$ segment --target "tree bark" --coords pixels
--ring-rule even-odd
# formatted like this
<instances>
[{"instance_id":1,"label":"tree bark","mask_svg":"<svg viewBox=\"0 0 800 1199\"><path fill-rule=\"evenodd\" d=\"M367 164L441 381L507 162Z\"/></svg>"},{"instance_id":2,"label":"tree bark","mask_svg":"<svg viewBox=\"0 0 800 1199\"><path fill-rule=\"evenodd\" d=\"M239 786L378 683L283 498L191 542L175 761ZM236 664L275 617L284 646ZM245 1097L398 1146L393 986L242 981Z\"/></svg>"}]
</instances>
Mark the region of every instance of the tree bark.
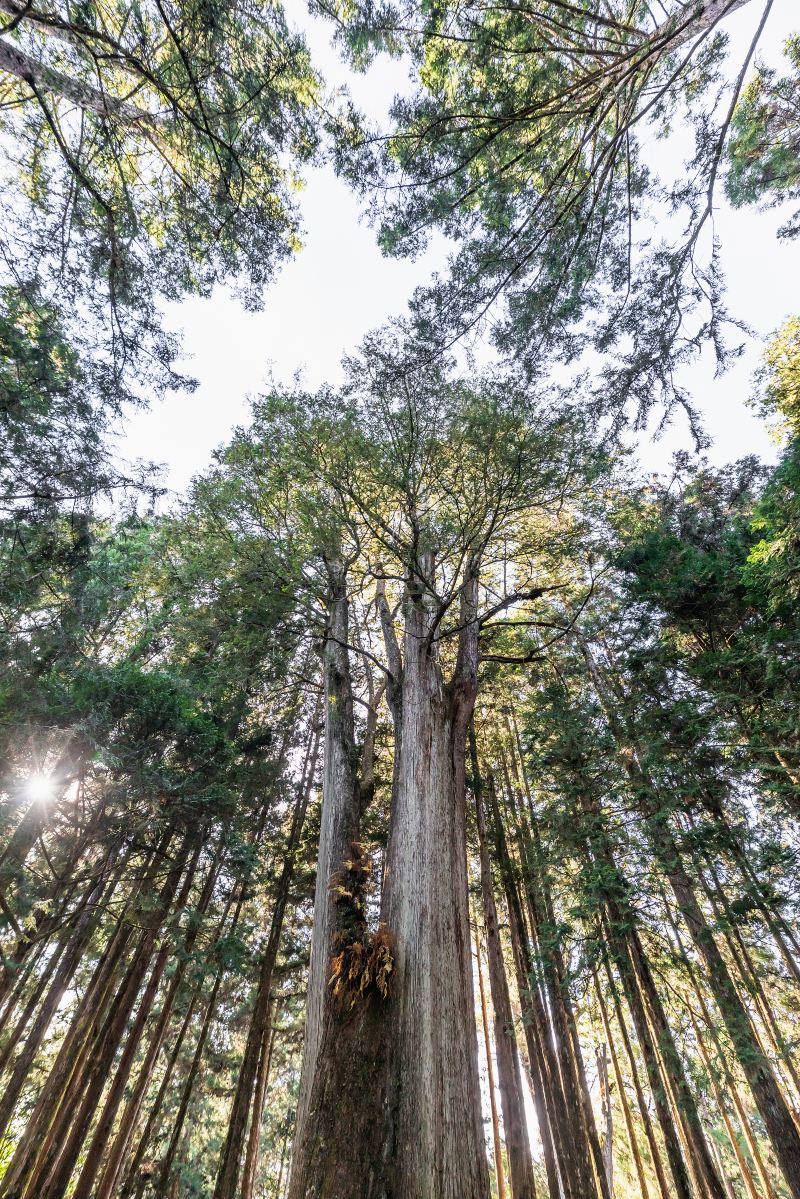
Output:
<instances>
[{"instance_id":1,"label":"tree bark","mask_svg":"<svg viewBox=\"0 0 800 1199\"><path fill-rule=\"evenodd\" d=\"M41 1091L0 1186L0 1194L5 1199L18 1194L17 1187L33 1167L44 1142L57 1133L55 1126L68 1113L61 1101L85 1055L85 1047L97 1033L111 998L115 982L133 936L133 924L124 918L124 911L99 961ZM172 830L166 829L155 850L150 852L143 874L128 902L133 902L144 889L151 885L172 837Z\"/></svg>"},{"instance_id":2,"label":"tree bark","mask_svg":"<svg viewBox=\"0 0 800 1199\"><path fill-rule=\"evenodd\" d=\"M495 1020L495 1039L503 1116L513 1199L535 1199L535 1185L522 1096L522 1083L509 990L505 970L487 843L482 781L474 729L471 724L469 736L473 788L476 811L484 921L486 932L490 984Z\"/></svg>"},{"instance_id":3,"label":"tree bark","mask_svg":"<svg viewBox=\"0 0 800 1199\"><path fill-rule=\"evenodd\" d=\"M422 553L419 574L410 578L405 608L401 729L382 915L394 938L396 960L389 1020L391 1107L394 1113L392 1146L394 1199L487 1199L489 1186L481 1116L467 893L465 768L467 731L476 698L478 653L478 562L468 561L461 586L457 661L452 679L445 683L436 638L437 604L426 588L433 566L433 554Z\"/></svg>"},{"instance_id":4,"label":"tree bark","mask_svg":"<svg viewBox=\"0 0 800 1199\"><path fill-rule=\"evenodd\" d=\"M390 1193L393 1199L487 1199L489 1186L480 1110L475 1016L469 944L466 857L465 784L466 734L475 699L478 654L477 563L470 559L462 579L457 663L451 681L445 684L436 637L438 602L427 588L434 557L425 552L407 579L402 680L394 672L387 691L395 718L395 772L381 916L392 954L391 994L383 1000L374 989L341 1013L328 975L344 933L332 884L350 866L361 817L361 787L356 773L349 663L347 605L343 572L331 573L331 616L326 648L326 736L323 805L304 1064L290 1190L291 1199L349 1196L364 1199ZM370 936L365 924L357 933L366 940Z\"/></svg>"},{"instance_id":5,"label":"tree bark","mask_svg":"<svg viewBox=\"0 0 800 1199\"><path fill-rule=\"evenodd\" d=\"M126 975L111 1004L108 1016L93 1046L89 1061L63 1100L67 1118L48 1150L43 1153L31 1177L27 1194L35 1185L37 1199L63 1199L93 1117L111 1073L116 1054L123 1040L127 1023L133 1011L165 921L173 904L181 877L186 872L190 885L197 859L197 850L187 864L183 856L188 847L185 839L179 849L165 882L159 892L156 910L149 916L150 926L145 929ZM169 943L164 943L155 957L138 1011L110 1087L108 1108L100 1117L106 1121L115 1113L153 1002L169 955ZM105 1141L102 1135L95 1144L89 1161L90 1173L97 1168Z\"/></svg>"},{"instance_id":6,"label":"tree bark","mask_svg":"<svg viewBox=\"0 0 800 1199\"><path fill-rule=\"evenodd\" d=\"M336 896L337 879L350 874L358 856L362 800L355 733L349 643L349 608L346 571L342 563L332 559L328 563L329 607L324 656L325 716L322 813L317 868L302 1071L289 1188L290 1199L335 1199L345 1193L355 1199L371 1199L384 1194L383 1176L388 1167L387 1140L392 1115L384 1100L386 1025L381 1000L370 993L342 1010L333 993L332 964L338 951L347 952L356 938L363 949L369 936L357 896Z\"/></svg>"},{"instance_id":7,"label":"tree bark","mask_svg":"<svg viewBox=\"0 0 800 1199\"><path fill-rule=\"evenodd\" d=\"M592 975L596 997L606 1038L608 1043L620 1104L622 1108L631 1155L634 1162L641 1199L649 1199L649 1189L637 1137L631 1109L615 1043L605 1002L596 972L593 967Z\"/></svg>"},{"instance_id":8,"label":"tree bark","mask_svg":"<svg viewBox=\"0 0 800 1199\"><path fill-rule=\"evenodd\" d=\"M661 1199L672 1199L673 1192L669 1186L649 1109L640 1080L638 1067L629 1035L619 994L607 956L604 955L604 968L614 1006L615 1014L628 1060L640 1114L651 1156L651 1160L658 1185Z\"/></svg>"},{"instance_id":9,"label":"tree bark","mask_svg":"<svg viewBox=\"0 0 800 1199\"><path fill-rule=\"evenodd\" d=\"M7 41L0 40L0 70L17 77L34 89L46 91L60 96L81 109L107 119L111 119L152 132L159 126L158 118L145 110L118 99L95 87L70 77L27 54Z\"/></svg>"},{"instance_id":10,"label":"tree bark","mask_svg":"<svg viewBox=\"0 0 800 1199\"><path fill-rule=\"evenodd\" d=\"M617 745L621 762L630 780L634 800L642 816L654 854L669 883L692 940L707 969L710 987L764 1123L791 1194L800 1199L800 1134L769 1062L760 1046L756 1032L696 896L695 890L666 817L658 803L656 788L641 764L634 740L629 733L627 716L615 714L604 679L585 643L582 647L588 669Z\"/></svg>"},{"instance_id":11,"label":"tree bark","mask_svg":"<svg viewBox=\"0 0 800 1199\"><path fill-rule=\"evenodd\" d=\"M649 809L647 813L648 826L655 851L668 879L677 903L695 945L705 964L711 989L769 1135L789 1188L795 1199L800 1199L800 1134L769 1063L759 1045L753 1025L695 895L691 881L683 866L676 844L662 821Z\"/></svg>"},{"instance_id":12,"label":"tree bark","mask_svg":"<svg viewBox=\"0 0 800 1199\"><path fill-rule=\"evenodd\" d=\"M254 1195L259 1159L261 1126L272 1054L276 1035L276 1027L273 1021L268 1038L262 1042L261 1053L254 1091L253 1108L241 1183L241 1199L253 1199ZM277 1013L273 1013L273 1020L277 1020Z\"/></svg>"},{"instance_id":13,"label":"tree bark","mask_svg":"<svg viewBox=\"0 0 800 1199\"><path fill-rule=\"evenodd\" d=\"M29 1070L59 1004L72 978L98 919L98 910L93 901L100 899L106 887L106 879L102 877L93 883L79 917L62 954L57 964L52 981L23 1047L15 1060L11 1076L6 1085L0 1104L0 1138L6 1129L26 1080ZM12 1046L15 1038L8 1038Z\"/></svg>"},{"instance_id":14,"label":"tree bark","mask_svg":"<svg viewBox=\"0 0 800 1199\"><path fill-rule=\"evenodd\" d=\"M488 1008L481 959L481 945L476 930L475 945L476 964L481 1010L481 1020L487 1066L487 1085L489 1096L493 1141L494 1163L498 1199L506 1199L507 1194L503 1161L503 1148L496 1097L496 1088L492 1058L492 1046L489 1025Z\"/></svg>"},{"instance_id":15,"label":"tree bark","mask_svg":"<svg viewBox=\"0 0 800 1199\"><path fill-rule=\"evenodd\" d=\"M490 772L487 777L487 787L493 818L494 841L508 909L511 942L532 1080L533 1097L542 1144L550 1199L558 1199L562 1192L569 1194L567 1181L562 1182L559 1157L556 1152L555 1130L559 1127L553 1107L555 1100L555 1086L551 1080L544 1043L544 1017L537 1002L530 950L527 940L521 902L497 803L494 777Z\"/></svg>"},{"instance_id":16,"label":"tree bark","mask_svg":"<svg viewBox=\"0 0 800 1199\"><path fill-rule=\"evenodd\" d=\"M501 746L501 761L503 765L508 799L515 821L516 840L522 865L525 894L551 1029L548 1040L554 1046L551 1079L559 1084L554 1093L557 1100L557 1149L567 1177L567 1190L578 1199L596 1195L598 1191L607 1199L605 1179L593 1115L586 1092L584 1072L567 989L561 952L534 814L516 803L507 762ZM510 766L528 794L526 781L512 757Z\"/></svg>"},{"instance_id":17,"label":"tree bark","mask_svg":"<svg viewBox=\"0 0 800 1199\"><path fill-rule=\"evenodd\" d=\"M235 1199L252 1099L255 1090L259 1062L264 1054L271 1027L272 980L282 933L284 917L294 874L295 863L312 789L316 768L319 734L315 729L309 743L295 802L292 820L284 852L283 864L276 888L270 929L260 966L257 989L244 1054L228 1124L228 1130L219 1165L213 1199ZM254 1111L252 1118L260 1128L261 1109Z\"/></svg>"}]
</instances>

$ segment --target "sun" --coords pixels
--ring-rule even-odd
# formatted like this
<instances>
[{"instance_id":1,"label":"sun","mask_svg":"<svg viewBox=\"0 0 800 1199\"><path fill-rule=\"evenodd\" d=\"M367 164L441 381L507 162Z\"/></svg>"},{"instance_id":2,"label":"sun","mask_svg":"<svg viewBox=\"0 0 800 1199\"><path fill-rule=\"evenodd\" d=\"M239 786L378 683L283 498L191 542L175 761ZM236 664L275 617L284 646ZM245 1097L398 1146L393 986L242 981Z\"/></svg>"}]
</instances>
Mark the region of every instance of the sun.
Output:
<instances>
[{"instance_id":1,"label":"sun","mask_svg":"<svg viewBox=\"0 0 800 1199\"><path fill-rule=\"evenodd\" d=\"M29 799L35 802L45 802L51 799L54 793L54 783L52 777L43 773L36 773L29 776L24 785L25 792Z\"/></svg>"}]
</instances>

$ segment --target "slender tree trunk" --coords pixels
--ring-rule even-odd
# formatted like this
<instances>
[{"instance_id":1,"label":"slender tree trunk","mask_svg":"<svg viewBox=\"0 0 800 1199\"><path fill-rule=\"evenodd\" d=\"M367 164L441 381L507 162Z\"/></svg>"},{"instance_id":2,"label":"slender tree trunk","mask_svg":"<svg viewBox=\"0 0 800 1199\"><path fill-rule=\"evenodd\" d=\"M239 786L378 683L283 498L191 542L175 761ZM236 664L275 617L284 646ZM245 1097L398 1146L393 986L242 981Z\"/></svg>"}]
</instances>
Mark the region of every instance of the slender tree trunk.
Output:
<instances>
[{"instance_id":1,"label":"slender tree trunk","mask_svg":"<svg viewBox=\"0 0 800 1199\"><path fill-rule=\"evenodd\" d=\"M167 1193L173 1171L175 1158L182 1134L202 1060L209 1031L215 1015L219 992L224 974L219 970L216 975L209 997L188 1074L184 1082L168 1146L161 1161L155 1193L159 1196Z\"/></svg>"},{"instance_id":2,"label":"slender tree trunk","mask_svg":"<svg viewBox=\"0 0 800 1199\"><path fill-rule=\"evenodd\" d=\"M28 1185L28 1195L36 1188L37 1199L63 1199L93 1117L112 1069L115 1056L124 1036L126 1025L133 1011L164 921L173 903L181 876L185 870L192 875L196 857L187 865L184 859L185 841L181 846L166 880L159 893L156 911L150 916L151 926L145 930L126 976L114 999L107 1019L84 1070L64 1100L66 1119L63 1123L63 1134L54 1136L49 1147L41 1156ZM147 1005L134 1021L130 1038L130 1052L122 1051L119 1081L111 1084L110 1105L115 1112L142 1033L148 1010L154 1001L169 952L168 944L157 953L143 997ZM91 1168L96 1169L104 1142L98 1142L91 1159Z\"/></svg>"},{"instance_id":3,"label":"slender tree trunk","mask_svg":"<svg viewBox=\"0 0 800 1199\"><path fill-rule=\"evenodd\" d=\"M145 1126L132 1159L125 1171L124 1180L120 1187L120 1199L131 1199L137 1176L154 1132L160 1111L171 1082L173 1073L196 1006L200 998L199 992L195 991L171 1052L157 1095L149 1113ZM214 974L214 979L206 1005L202 1025L200 1054L195 1056L198 1070L207 1032L213 1019L218 994L223 978L222 966L218 966ZM239 884L237 898L227 935L232 935L237 928L243 905L243 883ZM232 896L227 903L218 925L215 941L221 937L234 901Z\"/></svg>"},{"instance_id":4,"label":"slender tree trunk","mask_svg":"<svg viewBox=\"0 0 800 1199\"><path fill-rule=\"evenodd\" d=\"M200 998L199 994L195 991L179 1031L160 1085L132 1160L126 1168L119 1189L120 1199L132 1199L139 1172L154 1131L195 1008ZM223 977L223 970L218 966L206 1006L199 1037L189 1074L183 1089L169 1148L160 1168L159 1187L166 1188L196 1079L198 1074L207 1037L216 1009L217 998ZM219 920L212 942L213 945L222 937L232 909L227 935L233 935L241 916L248 876L244 875L227 901ZM249 838L249 843L254 846L260 844L268 814L274 801L270 797L262 804L256 825ZM288 734L284 738L278 757L278 766L282 767L288 745ZM216 875L212 872L207 889L209 899ZM193 944L197 933L196 928L187 940ZM121 1124L117 1140L123 1135L124 1130ZM206 897L205 893L199 905L202 910ZM109 1173L112 1163L108 1163L105 1174ZM96 1199L103 1199L100 1190Z\"/></svg>"},{"instance_id":5,"label":"slender tree trunk","mask_svg":"<svg viewBox=\"0 0 800 1199\"><path fill-rule=\"evenodd\" d=\"M628 1060L640 1115L644 1129L654 1171L658 1183L661 1199L671 1199L674 1193L669 1186L649 1109L639 1075L639 1071L626 1023L619 994L608 959L604 955L604 968L614 1006L615 1014ZM659 1094L661 1089L659 1080L658 1085Z\"/></svg>"},{"instance_id":6,"label":"slender tree trunk","mask_svg":"<svg viewBox=\"0 0 800 1199\"><path fill-rule=\"evenodd\" d=\"M164 1040L174 1004L183 982L189 955L194 946L199 928L199 920L206 912L219 871L220 863L219 849L211 861L206 880L195 910L195 919L184 939L183 950L185 956L180 959L164 999L131 1095L125 1107L115 1136L104 1165L102 1175L98 1183L94 1199L110 1199L149 1084L156 1059ZM100 1144L101 1150L106 1148L107 1132ZM98 1139L98 1129L93 1136Z\"/></svg>"},{"instance_id":7,"label":"slender tree trunk","mask_svg":"<svg viewBox=\"0 0 800 1199\"><path fill-rule=\"evenodd\" d=\"M751 1124L741 1099L738 1086L727 1065L726 1054L720 1042L716 1027L708 1007L703 989L694 966L686 951L681 934L666 896L662 896L669 922L678 951L686 969L692 988L706 1026L713 1040L725 1083L727 1095L731 1098L739 1120L747 1146L755 1164L761 1184L768 1199L777 1199L772 1180L767 1172L759 1146L752 1130ZM711 1068L708 1063L706 1050L701 1046L701 1051L705 1056L707 1072ZM701 1035L697 1029L698 1040Z\"/></svg>"},{"instance_id":8,"label":"slender tree trunk","mask_svg":"<svg viewBox=\"0 0 800 1199\"><path fill-rule=\"evenodd\" d=\"M34 1059L61 1000L72 978L99 918L98 911L93 906L93 900L99 901L106 885L102 878L95 882L87 897L86 902L56 967L54 977L23 1047L15 1060L13 1070L0 1101L0 1137L5 1132ZM12 1045L17 1038L9 1038Z\"/></svg>"},{"instance_id":9,"label":"slender tree trunk","mask_svg":"<svg viewBox=\"0 0 800 1199\"><path fill-rule=\"evenodd\" d=\"M108 1146L115 1117L123 1096L138 1047L156 999L164 970L174 950L167 935L157 955L120 1059L118 1063L101 1112L88 1147L82 1169L70 1199L89 1199L104 1153ZM177 909L181 910L188 899L194 880L201 849L198 845L186 870L183 883L175 901Z\"/></svg>"},{"instance_id":10,"label":"slender tree trunk","mask_svg":"<svg viewBox=\"0 0 800 1199\"><path fill-rule=\"evenodd\" d=\"M596 972L593 968L592 974L596 997L606 1038L609 1048L620 1105L622 1109L630 1151L635 1166L640 1195L640 1199L649 1199L649 1189L637 1137L631 1109L627 1093L627 1086L622 1073L605 1002Z\"/></svg>"},{"instance_id":11,"label":"slender tree trunk","mask_svg":"<svg viewBox=\"0 0 800 1199\"><path fill-rule=\"evenodd\" d=\"M609 1194L613 1196L613 1120L608 1073L608 1045L604 1042L597 1047L597 1066L602 1110L605 1128L602 1149Z\"/></svg>"},{"instance_id":12,"label":"slender tree trunk","mask_svg":"<svg viewBox=\"0 0 800 1199\"><path fill-rule=\"evenodd\" d=\"M649 971L644 954L631 952L627 938L621 938L617 932L619 913L612 906L604 924L609 946L619 973L643 1058L673 1180L675 1194L681 1199L694 1199L694 1193L684 1158L677 1124L673 1117L669 1096L662 1077L657 1043L664 1045L671 1036L668 1027L657 1025L654 1036L650 1028L641 986Z\"/></svg>"},{"instance_id":13,"label":"slender tree trunk","mask_svg":"<svg viewBox=\"0 0 800 1199\"><path fill-rule=\"evenodd\" d=\"M551 1107L555 1100L554 1087L549 1080L546 1055L543 1046L543 1020L533 999L535 983L518 890L497 803L494 775L488 773L487 788L493 817L494 841L509 914L510 935L530 1067L534 1103L545 1162L550 1199L558 1199L562 1191L562 1185L554 1142L555 1115L551 1116ZM568 1194L566 1183L563 1189Z\"/></svg>"},{"instance_id":14,"label":"slender tree trunk","mask_svg":"<svg viewBox=\"0 0 800 1199\"><path fill-rule=\"evenodd\" d=\"M730 1117L724 1097L720 1089L716 1075L706 1049L700 1029L693 1012L691 1019L699 1054L711 1086L717 1106L728 1134L728 1138L735 1155L741 1176L744 1182L749 1199L761 1199L748 1165L740 1147L738 1138Z\"/></svg>"},{"instance_id":15,"label":"slender tree trunk","mask_svg":"<svg viewBox=\"0 0 800 1199\"><path fill-rule=\"evenodd\" d=\"M649 810L648 825L655 851L669 881L677 903L694 943L706 966L711 989L771 1140L790 1190L795 1199L800 1199L800 1134L768 1061L760 1047L754 1028L698 902L690 879L683 866L677 846L664 823Z\"/></svg>"},{"instance_id":16,"label":"slender tree trunk","mask_svg":"<svg viewBox=\"0 0 800 1199\"><path fill-rule=\"evenodd\" d=\"M713 865L710 870L713 886L709 886L704 876L700 872L700 881L702 889L708 899L729 951L731 961L745 990L751 995L778 1062L778 1069L784 1068L791 1081L788 1091L794 1091L794 1113L800 1090L800 1076L795 1065L793 1051L786 1041L779 1023L775 1018L771 1001L764 988L729 902Z\"/></svg>"},{"instance_id":17,"label":"slender tree trunk","mask_svg":"<svg viewBox=\"0 0 800 1199\"><path fill-rule=\"evenodd\" d=\"M241 1199L254 1199L256 1179L259 1161L260 1137L269 1072L276 1033L275 1023L273 1023L268 1040L263 1042L254 1092L253 1110L242 1177Z\"/></svg>"},{"instance_id":18,"label":"slender tree trunk","mask_svg":"<svg viewBox=\"0 0 800 1199\"><path fill-rule=\"evenodd\" d=\"M529 814L515 805L508 768L501 746L501 760L503 764L508 798L515 818L517 843L522 864L528 910L552 1028L550 1039L554 1045L557 1065L551 1077L560 1079L558 1151L570 1179L568 1187L575 1197L593 1196L599 1188L605 1199L605 1181L593 1117L586 1092L584 1072L560 954L560 947L533 812Z\"/></svg>"},{"instance_id":19,"label":"slender tree trunk","mask_svg":"<svg viewBox=\"0 0 800 1199\"><path fill-rule=\"evenodd\" d=\"M723 1199L724 1191L704 1134L697 1109L639 934L628 882L618 866L597 804L583 786L580 801L585 825L588 860L594 862L606 880L606 934L621 976L644 1058L669 1161L678 1195L688 1196L692 1190L680 1143L680 1137L670 1109L669 1092L673 1092L694 1173L713 1199ZM659 1083L660 1059L663 1063L663 1078L666 1088Z\"/></svg>"},{"instance_id":20,"label":"slender tree trunk","mask_svg":"<svg viewBox=\"0 0 800 1199\"><path fill-rule=\"evenodd\" d=\"M796 983L800 984L800 944L794 931L787 923L771 896L767 892L749 862L746 854L719 803L709 803L701 789L705 807L715 828L723 827L728 849L757 905L763 920L773 937L789 973ZM714 875L713 858L705 851L702 858L710 871ZM690 826L697 830L697 822L688 814Z\"/></svg>"},{"instance_id":21,"label":"slender tree trunk","mask_svg":"<svg viewBox=\"0 0 800 1199\"><path fill-rule=\"evenodd\" d=\"M561 947L552 934L557 925L549 878L542 848L537 819L527 775L517 722L512 703L511 716L505 720L509 753L510 770L524 798L523 811L527 803L527 815L522 818L525 835L532 849L533 861L539 868L539 894L547 929L547 943L551 946L549 974L553 969L557 980L558 1002L564 1013L562 1021L568 1031L572 1050L570 1068L575 1077L568 1089L578 1096L583 1112L584 1135L588 1142L590 1167L594 1166L594 1181L602 1199L610 1199L604 1162L586 1079L585 1068L568 986ZM504 768L508 772L501 744ZM558 1036L565 1035L562 1027Z\"/></svg>"},{"instance_id":22,"label":"slender tree trunk","mask_svg":"<svg viewBox=\"0 0 800 1199\"><path fill-rule=\"evenodd\" d=\"M312 789L316 769L319 735L315 729L309 744L296 797L291 826L285 848L283 866L277 883L268 940L262 957L256 994L242 1063L228 1125L228 1132L219 1165L213 1199L235 1199L251 1103L255 1089L259 1063L269 1038L271 1022L272 980L283 928L283 922L294 872L295 863ZM252 1114L256 1127L260 1127L261 1111L257 1110Z\"/></svg>"},{"instance_id":23,"label":"slender tree trunk","mask_svg":"<svg viewBox=\"0 0 800 1199\"><path fill-rule=\"evenodd\" d=\"M535 1199L535 1185L522 1096L522 1084L510 997L505 970L487 843L482 784L474 728L470 725L470 750L477 823L484 920L486 931L490 983L495 1021L495 1038L502 1107L513 1199Z\"/></svg>"},{"instance_id":24,"label":"slender tree trunk","mask_svg":"<svg viewBox=\"0 0 800 1199\"><path fill-rule=\"evenodd\" d=\"M120 918L113 934L100 959L52 1067L44 1084L0 1186L0 1195L5 1199L22 1193L17 1189L33 1168L45 1142L50 1143L70 1110L62 1101L86 1058L85 1047L97 1033L113 993L115 983L133 936L133 923ZM172 830L166 830L155 851L150 854L142 876L128 902L132 903L152 883L172 837Z\"/></svg>"},{"instance_id":25,"label":"slender tree trunk","mask_svg":"<svg viewBox=\"0 0 800 1199\"><path fill-rule=\"evenodd\" d=\"M172 1080L172 1076L199 999L199 995L196 991L191 999L170 1054L158 1092L152 1105L135 1153L121 1176L119 1185L117 1189L120 1199L134 1199L141 1180L139 1171L158 1119L165 1096Z\"/></svg>"},{"instance_id":26,"label":"slender tree trunk","mask_svg":"<svg viewBox=\"0 0 800 1199\"><path fill-rule=\"evenodd\" d=\"M700 905L671 830L658 802L656 789L641 764L634 742L609 703L605 683L586 646L584 652L588 668L617 744L621 761L631 781L634 798L642 814L653 851L668 880L693 942L707 969L710 987L764 1123L791 1194L800 1199L800 1134L769 1062L759 1044L757 1035Z\"/></svg>"},{"instance_id":27,"label":"slender tree trunk","mask_svg":"<svg viewBox=\"0 0 800 1199\"><path fill-rule=\"evenodd\" d=\"M488 1011L481 959L481 945L476 931L475 944L476 962L481 1010L481 1020L487 1066L487 1079L492 1127L494 1160L498 1199L506 1199L505 1173L503 1163L503 1149L496 1095L496 1088L492 1058L492 1047Z\"/></svg>"}]
</instances>

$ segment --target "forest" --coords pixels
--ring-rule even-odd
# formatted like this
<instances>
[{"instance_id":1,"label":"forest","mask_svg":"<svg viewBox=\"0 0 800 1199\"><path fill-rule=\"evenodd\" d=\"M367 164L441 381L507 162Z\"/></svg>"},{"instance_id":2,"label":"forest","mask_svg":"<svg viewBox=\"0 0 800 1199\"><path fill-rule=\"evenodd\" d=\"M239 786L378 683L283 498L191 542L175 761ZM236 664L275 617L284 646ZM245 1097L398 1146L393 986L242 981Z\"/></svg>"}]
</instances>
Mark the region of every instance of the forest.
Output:
<instances>
[{"instance_id":1,"label":"forest","mask_svg":"<svg viewBox=\"0 0 800 1199\"><path fill-rule=\"evenodd\" d=\"M800 1199L800 307L759 343L748 409L771 431L773 452L714 465L702 394L685 382L701 357L723 374L753 340L725 286L719 212L781 218L763 289L800 230L800 32L766 58L763 38L793 0L301 0L48 0L0 2L0 1199ZM270 286L303 249L303 182L323 164L357 197L384 256L417 261L436 237L448 248L440 270L420 273L410 302L342 352L342 373L323 385L271 382L180 496L166 494L158 464L125 456L126 419L197 385L164 309L230 291L246 312L270 306ZM316 64L309 21L353 80L400 62L410 81L384 121ZM636 447L677 426L685 446L646 473Z\"/></svg>"}]
</instances>

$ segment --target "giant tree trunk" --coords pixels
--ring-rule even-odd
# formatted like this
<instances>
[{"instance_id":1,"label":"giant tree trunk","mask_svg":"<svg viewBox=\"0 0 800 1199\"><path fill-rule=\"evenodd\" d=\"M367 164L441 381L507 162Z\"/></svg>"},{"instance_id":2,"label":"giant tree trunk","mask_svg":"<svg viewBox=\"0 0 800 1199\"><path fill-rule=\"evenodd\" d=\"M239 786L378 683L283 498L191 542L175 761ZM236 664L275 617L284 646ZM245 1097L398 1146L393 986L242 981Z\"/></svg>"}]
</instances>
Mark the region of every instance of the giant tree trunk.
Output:
<instances>
[{"instance_id":1,"label":"giant tree trunk","mask_svg":"<svg viewBox=\"0 0 800 1199\"><path fill-rule=\"evenodd\" d=\"M422 586L411 590L406 603L400 745L387 860L383 914L396 942L396 957L390 1018L390 1092L393 1111L394 1199L487 1199L489 1185L481 1116L474 998L470 956L466 853L465 766L467 728L474 706L477 670L477 566L468 567L462 587L458 660L452 681L445 685L433 630L436 614ZM420 573L430 575L429 562Z\"/></svg>"},{"instance_id":2,"label":"giant tree trunk","mask_svg":"<svg viewBox=\"0 0 800 1199\"><path fill-rule=\"evenodd\" d=\"M458 658L452 681L445 685L435 635L437 602L425 591L426 566L410 581L406 599L402 684L395 667L392 692L396 754L392 808L382 909L394 956L389 999L371 991L342 1011L330 982L334 951L342 947L342 906L331 891L338 875L350 868L361 814L361 786L356 776L344 582L331 574L333 598L326 656L326 736L323 806L303 1074L289 1199L378 1199L488 1199L489 1185L481 1119L474 1004L469 947L465 822L465 734L474 703L477 669L477 569L471 562L462 585Z\"/></svg>"}]
</instances>

